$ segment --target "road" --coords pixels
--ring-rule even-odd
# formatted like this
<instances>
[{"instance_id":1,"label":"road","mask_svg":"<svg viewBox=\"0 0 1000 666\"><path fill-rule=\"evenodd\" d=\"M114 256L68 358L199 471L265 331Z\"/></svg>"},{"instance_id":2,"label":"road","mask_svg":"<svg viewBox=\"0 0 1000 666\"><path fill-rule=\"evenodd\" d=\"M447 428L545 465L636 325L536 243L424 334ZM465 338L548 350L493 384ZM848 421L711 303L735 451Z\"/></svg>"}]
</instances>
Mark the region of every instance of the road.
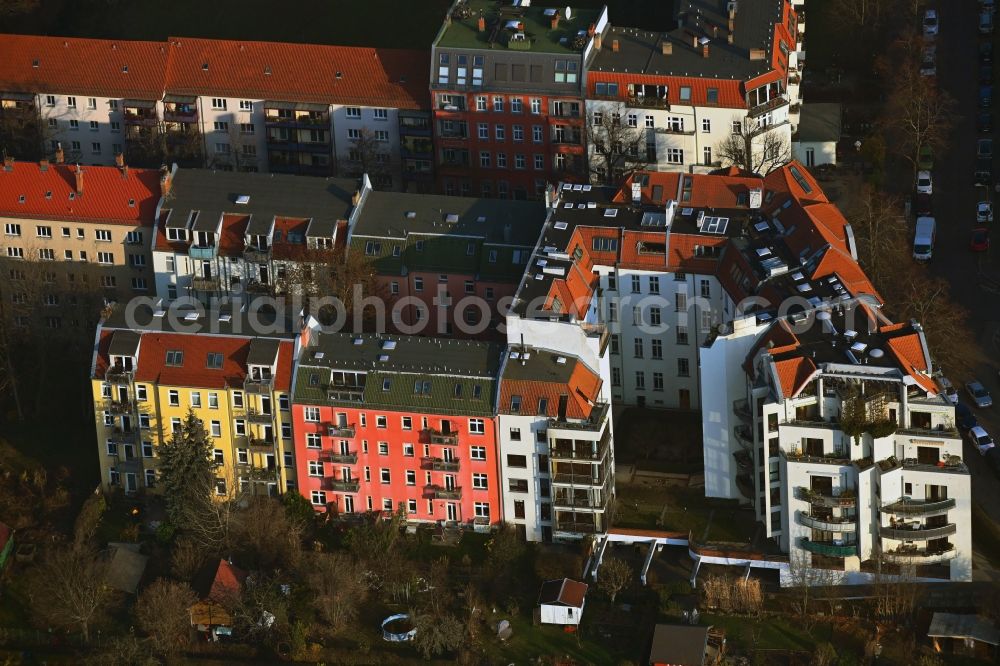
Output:
<instances>
[{"instance_id":1,"label":"road","mask_svg":"<svg viewBox=\"0 0 1000 666\"><path fill-rule=\"evenodd\" d=\"M1000 384L996 370L1000 365L1000 234L993 232L993 248L989 253L975 254L968 249L969 233L975 222L975 208L978 198L973 178L976 155L976 140L985 136L977 133L975 118L978 112L978 48L979 40L977 3L968 0L961 2L937 2L940 19L937 72L939 85L957 101L958 114L952 134L949 149L937 157L934 172L934 210L938 225L937 242L929 270L951 283L953 298L969 310L975 335L980 344L985 362L977 369L977 377L994 395L998 403L993 409L975 411L980 422L995 437L1000 437ZM974 500L1000 525L1000 483L973 446L965 443L964 457L971 471ZM951 377L956 385L966 382L968 377ZM1000 179L995 159L992 173L995 179ZM998 105L995 101L993 113L996 128Z\"/></svg>"}]
</instances>

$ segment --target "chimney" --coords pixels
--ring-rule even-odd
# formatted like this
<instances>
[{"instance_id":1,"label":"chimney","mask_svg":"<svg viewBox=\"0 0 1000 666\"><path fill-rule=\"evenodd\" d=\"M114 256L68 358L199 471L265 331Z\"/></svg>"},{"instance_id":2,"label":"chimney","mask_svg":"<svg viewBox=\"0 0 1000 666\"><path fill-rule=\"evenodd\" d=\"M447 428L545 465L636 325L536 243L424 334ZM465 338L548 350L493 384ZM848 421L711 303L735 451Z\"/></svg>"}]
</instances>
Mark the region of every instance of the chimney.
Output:
<instances>
[{"instance_id":1,"label":"chimney","mask_svg":"<svg viewBox=\"0 0 1000 666\"><path fill-rule=\"evenodd\" d=\"M661 44L661 51L662 55L668 56L672 54L672 43L665 36Z\"/></svg>"},{"instance_id":2,"label":"chimney","mask_svg":"<svg viewBox=\"0 0 1000 666\"><path fill-rule=\"evenodd\" d=\"M64 164L64 151L62 147L61 142L57 144L57 148L55 152L55 164Z\"/></svg>"},{"instance_id":3,"label":"chimney","mask_svg":"<svg viewBox=\"0 0 1000 666\"><path fill-rule=\"evenodd\" d=\"M75 189L77 197L82 196L84 187L83 178L83 171L78 163L75 171Z\"/></svg>"},{"instance_id":4,"label":"chimney","mask_svg":"<svg viewBox=\"0 0 1000 666\"><path fill-rule=\"evenodd\" d=\"M766 57L766 50L762 48L753 48L749 50L749 60L754 61L764 60Z\"/></svg>"},{"instance_id":5,"label":"chimney","mask_svg":"<svg viewBox=\"0 0 1000 666\"><path fill-rule=\"evenodd\" d=\"M704 58L708 58L710 53L709 48L709 43L707 42L702 45L702 55Z\"/></svg>"},{"instance_id":6,"label":"chimney","mask_svg":"<svg viewBox=\"0 0 1000 666\"><path fill-rule=\"evenodd\" d=\"M698 47L698 37L697 35L692 33L691 36L691 44L692 48L697 49Z\"/></svg>"},{"instance_id":7,"label":"chimney","mask_svg":"<svg viewBox=\"0 0 1000 666\"><path fill-rule=\"evenodd\" d=\"M728 44L732 45L734 42L734 32L730 31L727 36L727 40Z\"/></svg>"},{"instance_id":8,"label":"chimney","mask_svg":"<svg viewBox=\"0 0 1000 666\"><path fill-rule=\"evenodd\" d=\"M730 16L728 20L728 30L731 35L735 32L735 19L733 15L730 15Z\"/></svg>"},{"instance_id":9,"label":"chimney","mask_svg":"<svg viewBox=\"0 0 1000 666\"><path fill-rule=\"evenodd\" d=\"M602 44L602 36L600 32L594 35L593 49L597 50L601 50Z\"/></svg>"},{"instance_id":10,"label":"chimney","mask_svg":"<svg viewBox=\"0 0 1000 666\"><path fill-rule=\"evenodd\" d=\"M711 25L712 33L713 38L718 38L719 28L719 26L715 24Z\"/></svg>"},{"instance_id":11,"label":"chimney","mask_svg":"<svg viewBox=\"0 0 1000 666\"><path fill-rule=\"evenodd\" d=\"M127 164L123 164L122 168L121 169L123 179L127 178L128 176L129 168Z\"/></svg>"},{"instance_id":12,"label":"chimney","mask_svg":"<svg viewBox=\"0 0 1000 666\"><path fill-rule=\"evenodd\" d=\"M49 166L49 162L48 159L42 158L39 162L39 168L41 172L47 172Z\"/></svg>"},{"instance_id":13,"label":"chimney","mask_svg":"<svg viewBox=\"0 0 1000 666\"><path fill-rule=\"evenodd\" d=\"M620 48L620 44L619 40L615 39L613 40L612 41L612 51L615 52L619 52Z\"/></svg>"},{"instance_id":14,"label":"chimney","mask_svg":"<svg viewBox=\"0 0 1000 666\"><path fill-rule=\"evenodd\" d=\"M486 22L484 17L480 16L477 23L479 32L485 32L486 26Z\"/></svg>"},{"instance_id":15,"label":"chimney","mask_svg":"<svg viewBox=\"0 0 1000 666\"><path fill-rule=\"evenodd\" d=\"M550 28L555 31L558 27L560 16L558 12L552 16L550 22Z\"/></svg>"},{"instance_id":16,"label":"chimney","mask_svg":"<svg viewBox=\"0 0 1000 666\"><path fill-rule=\"evenodd\" d=\"M15 161L13 157L11 157L4 152L3 157L4 171L10 171L13 169L14 161Z\"/></svg>"},{"instance_id":17,"label":"chimney","mask_svg":"<svg viewBox=\"0 0 1000 666\"><path fill-rule=\"evenodd\" d=\"M360 202L361 198L361 194L360 190L356 190L352 196L352 206L358 206Z\"/></svg>"},{"instance_id":18,"label":"chimney","mask_svg":"<svg viewBox=\"0 0 1000 666\"><path fill-rule=\"evenodd\" d=\"M117 168L121 169L125 166L124 157L123 153L117 153L115 156L115 163Z\"/></svg>"},{"instance_id":19,"label":"chimney","mask_svg":"<svg viewBox=\"0 0 1000 666\"><path fill-rule=\"evenodd\" d=\"M170 193L172 185L172 177L169 168L164 164L160 169L160 196L166 198Z\"/></svg>"}]
</instances>

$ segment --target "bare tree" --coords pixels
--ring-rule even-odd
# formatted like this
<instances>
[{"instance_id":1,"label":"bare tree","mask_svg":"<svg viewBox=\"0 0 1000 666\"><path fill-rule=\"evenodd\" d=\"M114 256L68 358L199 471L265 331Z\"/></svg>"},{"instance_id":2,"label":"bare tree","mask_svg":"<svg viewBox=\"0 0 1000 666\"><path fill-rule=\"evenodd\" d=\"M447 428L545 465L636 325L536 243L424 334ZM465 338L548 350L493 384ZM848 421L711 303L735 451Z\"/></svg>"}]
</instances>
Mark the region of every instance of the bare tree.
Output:
<instances>
[{"instance_id":1,"label":"bare tree","mask_svg":"<svg viewBox=\"0 0 1000 666\"><path fill-rule=\"evenodd\" d=\"M860 32L870 35L876 33L881 26L884 18L899 4L897 0L833 0L830 17L845 31Z\"/></svg>"},{"instance_id":2,"label":"bare tree","mask_svg":"<svg viewBox=\"0 0 1000 666\"><path fill-rule=\"evenodd\" d=\"M284 507L279 500L268 497L253 497L246 500L246 507L237 512L233 517L232 540L244 554L243 560L262 569L269 569L279 565L287 567L297 566L301 553L301 527L289 520Z\"/></svg>"},{"instance_id":3,"label":"bare tree","mask_svg":"<svg viewBox=\"0 0 1000 666\"><path fill-rule=\"evenodd\" d=\"M359 130L358 138L353 139L349 149L348 158L343 165L342 174L349 177L359 177L363 174L368 174L374 189L386 189L391 182L390 174L392 166L390 162L391 154L386 143L380 139L374 130L365 127Z\"/></svg>"},{"instance_id":4,"label":"bare tree","mask_svg":"<svg viewBox=\"0 0 1000 666\"><path fill-rule=\"evenodd\" d=\"M64 628L76 627L82 633L84 641L89 642L91 630L102 620L113 599L113 591L106 583L107 561L88 546L56 546L28 575L28 593L30 606L37 617L48 625Z\"/></svg>"},{"instance_id":5,"label":"bare tree","mask_svg":"<svg viewBox=\"0 0 1000 666\"><path fill-rule=\"evenodd\" d=\"M189 643L190 629L190 620L189 609L196 603L197 598L193 591L187 584L160 578L143 590L136 603L135 614L138 625L148 636L155 652L169 657L181 650Z\"/></svg>"},{"instance_id":6,"label":"bare tree","mask_svg":"<svg viewBox=\"0 0 1000 666\"><path fill-rule=\"evenodd\" d=\"M211 157L208 161L209 167L214 168L241 172L258 166L258 158L256 152L256 139L254 135L243 133L241 123L228 121L226 133L226 141L221 143L227 146L226 152L213 152Z\"/></svg>"},{"instance_id":7,"label":"bare tree","mask_svg":"<svg viewBox=\"0 0 1000 666\"><path fill-rule=\"evenodd\" d=\"M352 626L368 594L368 590L362 579L362 569L345 553L314 553L304 559L302 568L306 585L310 593L311 603L329 634L336 635Z\"/></svg>"},{"instance_id":8,"label":"bare tree","mask_svg":"<svg viewBox=\"0 0 1000 666\"><path fill-rule=\"evenodd\" d=\"M867 275L875 285L882 285L888 276L898 270L899 248L908 246L908 226L897 199L871 187L865 187L850 215L851 226L857 241L859 262L865 269Z\"/></svg>"},{"instance_id":9,"label":"bare tree","mask_svg":"<svg viewBox=\"0 0 1000 666\"><path fill-rule=\"evenodd\" d=\"M610 599L614 604L616 596L632 582L633 576L633 570L624 560L614 557L609 557L604 559L598 570L597 585Z\"/></svg>"},{"instance_id":10,"label":"bare tree","mask_svg":"<svg viewBox=\"0 0 1000 666\"><path fill-rule=\"evenodd\" d=\"M765 123L759 118L745 116L733 118L733 129L739 122L739 131L730 133L718 146L716 153L723 163L731 165L747 173L764 175L788 162L792 156L789 142L777 128Z\"/></svg>"},{"instance_id":11,"label":"bare tree","mask_svg":"<svg viewBox=\"0 0 1000 666\"><path fill-rule=\"evenodd\" d=\"M590 179L593 183L604 185L616 185L628 175L634 171L642 169L655 161L655 146L651 152L648 146L651 130L630 125L627 119L628 106L621 102L607 102L590 112L585 125L585 139L590 151L589 160Z\"/></svg>"}]
</instances>

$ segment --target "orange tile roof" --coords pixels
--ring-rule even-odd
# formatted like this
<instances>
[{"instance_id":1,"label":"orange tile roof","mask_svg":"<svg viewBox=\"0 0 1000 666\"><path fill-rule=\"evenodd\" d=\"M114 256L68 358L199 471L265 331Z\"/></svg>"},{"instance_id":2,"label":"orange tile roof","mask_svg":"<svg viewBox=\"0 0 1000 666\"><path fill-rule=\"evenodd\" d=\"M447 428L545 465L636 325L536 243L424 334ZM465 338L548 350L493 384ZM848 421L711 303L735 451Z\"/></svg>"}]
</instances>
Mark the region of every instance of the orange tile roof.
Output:
<instances>
[{"instance_id":1,"label":"orange tile roof","mask_svg":"<svg viewBox=\"0 0 1000 666\"><path fill-rule=\"evenodd\" d=\"M585 364L576 359L572 359L574 366L566 383L550 381L518 379L502 379L500 391L500 405L510 405L512 396L520 396L522 404L534 409L543 397L546 401L546 416L557 418L560 395L568 395L566 417L575 420L583 420L589 418L593 409L593 403L597 402L602 384L602 379Z\"/></svg>"},{"instance_id":2,"label":"orange tile roof","mask_svg":"<svg viewBox=\"0 0 1000 666\"><path fill-rule=\"evenodd\" d=\"M817 367L810 357L797 357L775 361L776 369L784 397L795 397L804 387L806 383L817 369ZM776 354L776 349L771 351Z\"/></svg>"},{"instance_id":3,"label":"orange tile roof","mask_svg":"<svg viewBox=\"0 0 1000 666\"><path fill-rule=\"evenodd\" d=\"M148 100L158 100L162 97L168 54L167 44L163 42L89 39L4 34L0 40L0 90L9 92L56 93Z\"/></svg>"},{"instance_id":4,"label":"orange tile roof","mask_svg":"<svg viewBox=\"0 0 1000 666\"><path fill-rule=\"evenodd\" d=\"M714 274L720 261L715 258L696 256L695 251L697 247L724 247L729 240L724 237L713 237L688 234L672 233L669 238L668 270L704 274Z\"/></svg>"},{"instance_id":5,"label":"orange tile roof","mask_svg":"<svg viewBox=\"0 0 1000 666\"><path fill-rule=\"evenodd\" d=\"M83 167L83 195L76 195L76 166L51 164L44 170L37 162L15 162L10 170L0 168L0 215L8 217L152 226L159 195L159 174L157 170L129 168L126 175L116 167Z\"/></svg>"},{"instance_id":6,"label":"orange tile roof","mask_svg":"<svg viewBox=\"0 0 1000 666\"><path fill-rule=\"evenodd\" d=\"M623 102L629 84L666 85L668 89L668 97L671 104L685 106L689 105L708 106L708 89L713 88L718 89L718 102L710 104L715 107L741 109L746 108L746 103L741 91L742 82L734 79L711 79L695 77L685 77L630 73L622 73L599 71L590 71L587 75L589 96L596 95L596 82L618 83ZM691 100L680 100L680 91L681 87L689 87L691 91Z\"/></svg>"},{"instance_id":7,"label":"orange tile roof","mask_svg":"<svg viewBox=\"0 0 1000 666\"><path fill-rule=\"evenodd\" d=\"M782 167L767 174L764 179L765 187L774 192L790 195L802 204L809 203L829 203L825 194L814 178L802 164L796 160L792 160ZM811 191L807 193L790 172L793 167L800 173ZM775 201L772 205L779 203Z\"/></svg>"},{"instance_id":8,"label":"orange tile roof","mask_svg":"<svg viewBox=\"0 0 1000 666\"><path fill-rule=\"evenodd\" d=\"M170 57L165 88L170 94L215 95L279 101L350 104L408 109L429 109L429 55L427 51L269 42L170 37L169 42Z\"/></svg>"},{"instance_id":9,"label":"orange tile roof","mask_svg":"<svg viewBox=\"0 0 1000 666\"><path fill-rule=\"evenodd\" d=\"M924 353L923 345L918 334L914 332L907 335L893 337L888 340L888 345L891 351L906 372L923 388L927 391L937 393L938 389L933 379L926 374L929 370ZM883 327L882 331L887 330Z\"/></svg>"}]
</instances>

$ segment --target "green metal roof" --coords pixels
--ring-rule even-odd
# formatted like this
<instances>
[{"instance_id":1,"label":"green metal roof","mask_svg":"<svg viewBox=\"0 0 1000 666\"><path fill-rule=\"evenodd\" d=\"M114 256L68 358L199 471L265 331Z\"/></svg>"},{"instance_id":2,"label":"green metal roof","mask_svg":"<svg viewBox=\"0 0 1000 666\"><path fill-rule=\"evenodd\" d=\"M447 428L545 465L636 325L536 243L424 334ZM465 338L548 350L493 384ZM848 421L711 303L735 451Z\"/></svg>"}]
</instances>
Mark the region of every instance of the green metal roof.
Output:
<instances>
[{"instance_id":1,"label":"green metal roof","mask_svg":"<svg viewBox=\"0 0 1000 666\"><path fill-rule=\"evenodd\" d=\"M567 20L565 14L565 5L549 8L541 6L532 6L525 8L515 8L509 0L499 3L494 0L467 0L463 3L471 10L467 18L457 18L454 14L447 20L436 45L443 48L500 49L562 54L580 53L581 49L573 48L573 40L581 30L586 31L590 25L598 20L600 13L595 9L573 7L571 19ZM509 42L514 31L505 27L509 20L517 20L523 23L523 32L528 39L523 42ZM545 14L547 9L555 9L559 16L559 24L555 29L551 29L551 17ZM486 19L486 31L478 31L478 20L481 15Z\"/></svg>"}]
</instances>

